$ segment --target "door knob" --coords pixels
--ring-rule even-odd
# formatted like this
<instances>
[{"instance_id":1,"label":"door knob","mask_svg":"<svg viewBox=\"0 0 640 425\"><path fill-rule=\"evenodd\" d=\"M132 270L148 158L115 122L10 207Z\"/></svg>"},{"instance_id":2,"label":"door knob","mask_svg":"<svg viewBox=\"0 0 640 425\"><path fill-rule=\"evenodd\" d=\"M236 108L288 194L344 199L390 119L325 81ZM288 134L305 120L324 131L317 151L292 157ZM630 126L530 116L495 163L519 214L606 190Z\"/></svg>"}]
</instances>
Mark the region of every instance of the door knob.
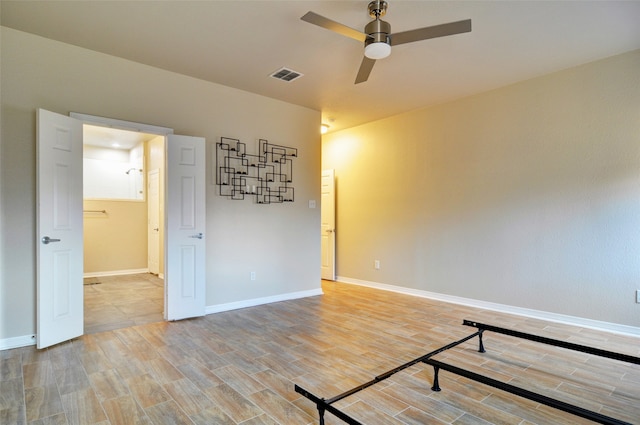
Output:
<instances>
[{"instance_id":1,"label":"door knob","mask_svg":"<svg viewBox=\"0 0 640 425\"><path fill-rule=\"evenodd\" d=\"M199 234L188 236L191 238L203 239L203 233L197 233Z\"/></svg>"},{"instance_id":2,"label":"door knob","mask_svg":"<svg viewBox=\"0 0 640 425\"><path fill-rule=\"evenodd\" d=\"M55 239L51 238L48 236L44 236L41 241L42 241L43 244L48 244L54 242L59 242L62 240L60 239Z\"/></svg>"}]
</instances>

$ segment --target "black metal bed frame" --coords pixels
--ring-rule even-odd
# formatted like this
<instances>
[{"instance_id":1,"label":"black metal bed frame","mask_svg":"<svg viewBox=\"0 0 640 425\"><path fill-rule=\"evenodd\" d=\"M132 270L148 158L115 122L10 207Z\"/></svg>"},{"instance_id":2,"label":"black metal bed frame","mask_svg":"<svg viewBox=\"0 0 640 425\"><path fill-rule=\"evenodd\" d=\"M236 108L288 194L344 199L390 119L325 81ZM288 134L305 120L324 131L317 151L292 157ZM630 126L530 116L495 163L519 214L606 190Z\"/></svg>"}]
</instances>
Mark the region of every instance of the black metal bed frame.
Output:
<instances>
[{"instance_id":1,"label":"black metal bed frame","mask_svg":"<svg viewBox=\"0 0 640 425\"><path fill-rule=\"evenodd\" d=\"M521 332L468 320L464 320L463 325L479 329L474 333L401 365L384 373L365 383L329 399L321 398L295 384L295 391L315 403L319 414L319 425L324 425L324 412L329 412L346 423L352 425L365 425L333 406L337 402L388 378L394 374L418 363L425 363L434 367L433 391L440 391L439 380L439 370L441 369L522 397L590 420L598 423L610 425L632 425L627 422L620 420L534 392L430 358L436 355L461 344L477 336L479 341L479 352L484 354L483 331L489 331L567 349L634 364L640 364L640 357L636 357L563 341Z\"/></svg>"}]
</instances>

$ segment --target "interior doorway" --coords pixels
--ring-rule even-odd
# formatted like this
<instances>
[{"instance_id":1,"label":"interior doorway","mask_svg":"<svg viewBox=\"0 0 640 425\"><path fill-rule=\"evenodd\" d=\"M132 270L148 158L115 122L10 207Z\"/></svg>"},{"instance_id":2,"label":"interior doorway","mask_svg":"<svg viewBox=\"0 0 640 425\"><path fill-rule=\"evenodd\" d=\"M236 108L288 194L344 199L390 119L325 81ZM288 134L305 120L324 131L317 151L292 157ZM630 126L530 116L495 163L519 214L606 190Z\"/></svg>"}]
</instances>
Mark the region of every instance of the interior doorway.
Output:
<instances>
[{"instance_id":1,"label":"interior doorway","mask_svg":"<svg viewBox=\"0 0 640 425\"><path fill-rule=\"evenodd\" d=\"M163 249L161 225L163 215L161 202L163 186L160 176L164 161L165 136L155 134L89 124L83 124L83 179L84 267L84 324L86 333L110 330L141 324L162 321L164 314Z\"/></svg>"},{"instance_id":2,"label":"interior doorway","mask_svg":"<svg viewBox=\"0 0 640 425\"><path fill-rule=\"evenodd\" d=\"M37 247L36 345L40 349L83 335L83 274L84 225L83 212L83 124L98 123L106 127L132 129L141 132L151 128L151 133L164 136L161 148L165 187L161 192L166 194L166 201L161 209L164 237L164 296L163 319L172 321L206 315L206 189L205 184L206 170L205 139L201 137L177 135L170 129L74 113L67 116L38 108L36 129L37 151L37 230L39 243ZM108 215L109 209L87 209L87 213ZM99 244L109 246L109 241L97 238ZM129 224L131 218L127 215L124 224Z\"/></svg>"}]
</instances>

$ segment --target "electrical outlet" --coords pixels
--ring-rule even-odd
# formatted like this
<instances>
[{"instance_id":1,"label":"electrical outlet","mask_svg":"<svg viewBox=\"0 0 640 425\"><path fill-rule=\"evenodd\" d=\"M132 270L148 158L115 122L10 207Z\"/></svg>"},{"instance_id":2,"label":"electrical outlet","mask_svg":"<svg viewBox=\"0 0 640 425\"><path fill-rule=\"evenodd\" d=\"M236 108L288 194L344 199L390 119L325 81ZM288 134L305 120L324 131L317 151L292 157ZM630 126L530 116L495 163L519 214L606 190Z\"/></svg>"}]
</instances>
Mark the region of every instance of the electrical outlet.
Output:
<instances>
[{"instance_id":1,"label":"electrical outlet","mask_svg":"<svg viewBox=\"0 0 640 425\"><path fill-rule=\"evenodd\" d=\"M636 303L640 303L640 290L636 290Z\"/></svg>"},{"instance_id":2,"label":"electrical outlet","mask_svg":"<svg viewBox=\"0 0 640 425\"><path fill-rule=\"evenodd\" d=\"M256 272L254 271L253 270L250 274L250 279L251 281L255 281L256 279Z\"/></svg>"},{"instance_id":3,"label":"electrical outlet","mask_svg":"<svg viewBox=\"0 0 640 425\"><path fill-rule=\"evenodd\" d=\"M381 269L380 268L380 261L378 260L374 260L374 268L377 270Z\"/></svg>"}]
</instances>

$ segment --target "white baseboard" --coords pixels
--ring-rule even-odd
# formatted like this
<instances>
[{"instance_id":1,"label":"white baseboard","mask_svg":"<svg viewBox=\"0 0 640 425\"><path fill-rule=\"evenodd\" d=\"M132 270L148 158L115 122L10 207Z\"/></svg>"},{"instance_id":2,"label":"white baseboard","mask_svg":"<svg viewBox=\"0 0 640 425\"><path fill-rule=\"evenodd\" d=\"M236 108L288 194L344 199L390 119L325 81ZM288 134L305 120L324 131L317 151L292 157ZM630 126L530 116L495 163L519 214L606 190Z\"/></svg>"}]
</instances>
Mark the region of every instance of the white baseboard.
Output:
<instances>
[{"instance_id":1,"label":"white baseboard","mask_svg":"<svg viewBox=\"0 0 640 425\"><path fill-rule=\"evenodd\" d=\"M640 336L640 328L631 326L560 314L537 310L506 305L461 297L380 283L339 276L335 279L340 282L362 286L430 299L473 307L516 315L587 328L620 334L635 336Z\"/></svg>"},{"instance_id":2,"label":"white baseboard","mask_svg":"<svg viewBox=\"0 0 640 425\"><path fill-rule=\"evenodd\" d=\"M86 278L112 276L128 275L149 273L149 269L148 268L144 269L138 269L122 270L108 271L98 272L84 273L84 278Z\"/></svg>"},{"instance_id":3,"label":"white baseboard","mask_svg":"<svg viewBox=\"0 0 640 425\"><path fill-rule=\"evenodd\" d=\"M205 314L210 314L239 309L277 302L313 296L322 295L323 293L321 288L312 290L295 292L266 297L247 300L229 303L214 305L206 307Z\"/></svg>"},{"instance_id":4,"label":"white baseboard","mask_svg":"<svg viewBox=\"0 0 640 425\"><path fill-rule=\"evenodd\" d=\"M283 301L320 295L323 295L322 288L312 290L295 292L267 297L253 299L230 303L208 306L205 309L205 315L249 307ZM9 349L22 347L36 344L36 335L27 335L18 337L4 339L0 339L0 351ZM104 276L111 275L106 273Z\"/></svg>"},{"instance_id":5,"label":"white baseboard","mask_svg":"<svg viewBox=\"0 0 640 425\"><path fill-rule=\"evenodd\" d=\"M24 335L26 336L12 337L13 338L0 339L0 351L5 350L27 346L34 345L36 344L36 335Z\"/></svg>"},{"instance_id":6,"label":"white baseboard","mask_svg":"<svg viewBox=\"0 0 640 425\"><path fill-rule=\"evenodd\" d=\"M337 281L344 283L362 286L446 302L538 319L626 335L640 336L640 328L636 327L559 314L483 301L391 285L339 276L336 277ZM296 292L223 304L209 306L205 307L205 315L283 301L314 296L323 295L322 288L312 290ZM0 339L0 351L9 349L22 347L36 344L36 335L26 335L24 336ZM125 274L145 273L140 270Z\"/></svg>"}]
</instances>

